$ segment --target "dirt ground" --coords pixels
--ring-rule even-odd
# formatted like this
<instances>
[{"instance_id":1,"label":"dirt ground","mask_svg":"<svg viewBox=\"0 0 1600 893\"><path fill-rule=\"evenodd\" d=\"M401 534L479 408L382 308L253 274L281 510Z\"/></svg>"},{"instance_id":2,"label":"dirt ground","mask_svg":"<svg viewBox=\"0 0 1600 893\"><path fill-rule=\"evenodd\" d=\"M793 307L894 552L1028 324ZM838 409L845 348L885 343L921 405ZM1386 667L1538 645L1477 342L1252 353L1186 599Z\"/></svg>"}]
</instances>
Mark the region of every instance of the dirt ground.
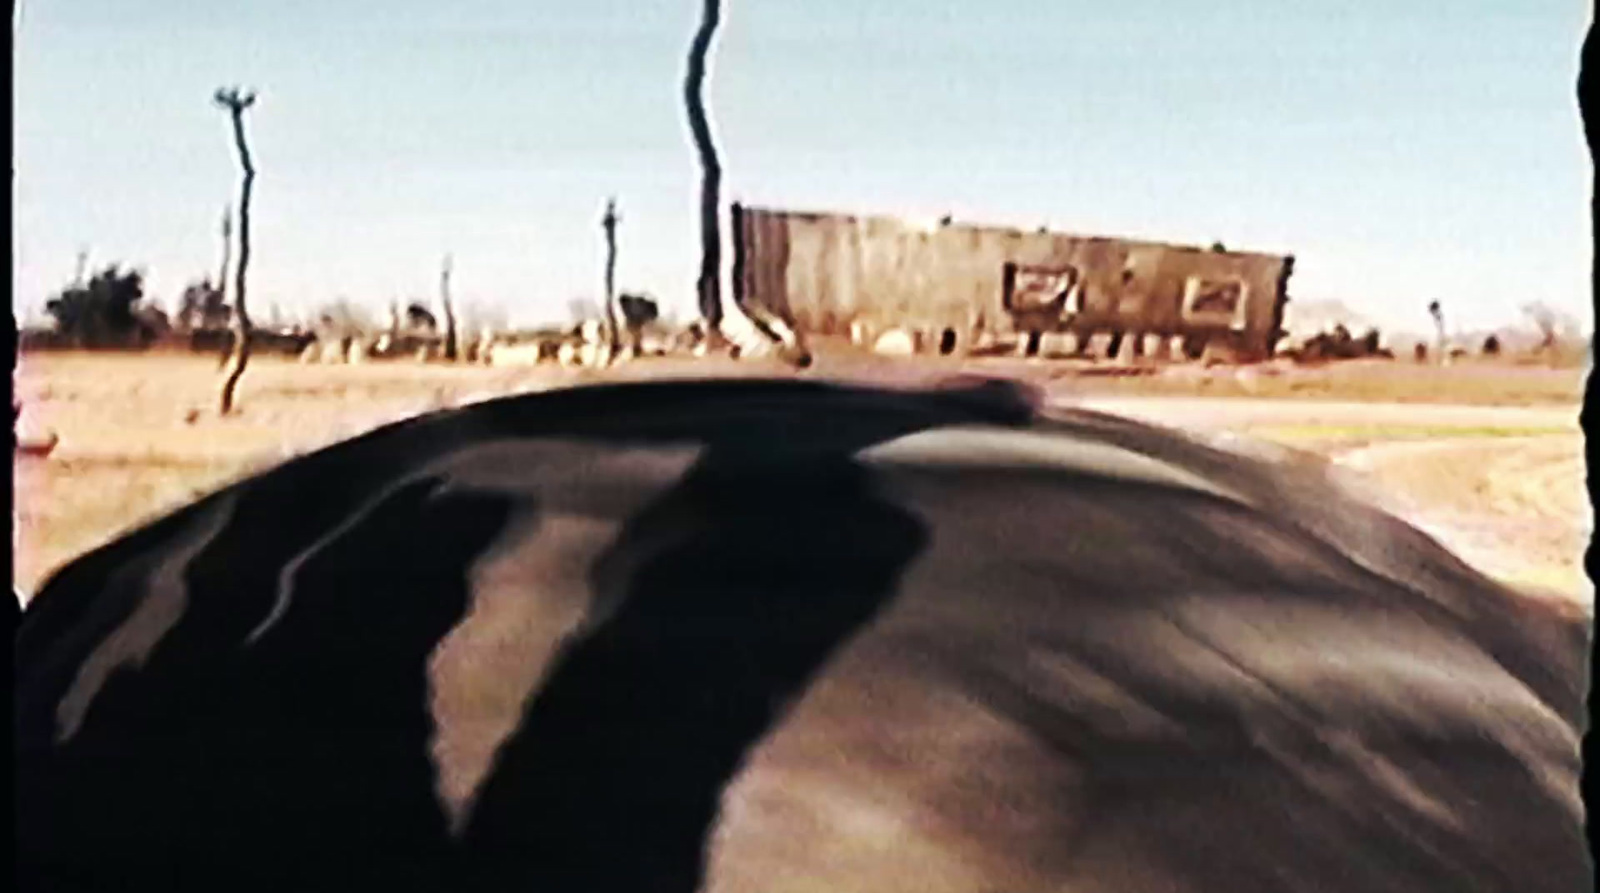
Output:
<instances>
[{"instance_id":1,"label":"dirt ground","mask_svg":"<svg viewBox=\"0 0 1600 893\"><path fill-rule=\"evenodd\" d=\"M1036 383L1053 403L1084 405L1186 429L1272 441L1322 456L1344 469L1353 484L1393 507L1476 565L1513 583L1592 605L1593 589L1580 564L1594 522L1584 487L1583 439L1577 423L1585 370L1470 363L1444 368L1401 362L1350 363L1309 369L1262 365L1241 370L1176 367L1154 375L1041 360L894 360L860 355L825 356L805 376L910 383L967 371L1012 377ZM55 567L115 535L236 478L388 421L485 398L611 378L790 374L769 363L648 359L605 373L542 367L517 369L396 363L312 367L273 358L257 358L241 383L241 415L224 420L216 414L216 359L184 355L25 355L16 375L24 436L54 430L61 443L48 459L18 458L14 462L17 535L13 581L24 594L31 593Z\"/></svg>"}]
</instances>

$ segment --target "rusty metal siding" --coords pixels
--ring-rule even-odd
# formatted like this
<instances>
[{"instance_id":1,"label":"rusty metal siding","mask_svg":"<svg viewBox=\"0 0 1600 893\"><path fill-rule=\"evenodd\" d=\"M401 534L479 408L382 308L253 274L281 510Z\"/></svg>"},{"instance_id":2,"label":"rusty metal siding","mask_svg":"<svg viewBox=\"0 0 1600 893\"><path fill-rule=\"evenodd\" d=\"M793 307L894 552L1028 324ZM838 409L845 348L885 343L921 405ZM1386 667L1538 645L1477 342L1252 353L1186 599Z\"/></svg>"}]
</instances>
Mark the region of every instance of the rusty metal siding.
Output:
<instances>
[{"instance_id":1,"label":"rusty metal siding","mask_svg":"<svg viewBox=\"0 0 1600 893\"><path fill-rule=\"evenodd\" d=\"M1292 258L1237 252L1220 252L1161 243L954 224L928 228L888 218L798 213L743 207L738 232L745 260L743 300L754 300L806 331L842 334L857 319L879 326L899 325L929 331L950 327L964 334L980 323L991 332L1014 332L1019 324L1003 307L1003 276L1007 263L1043 268L1073 266L1080 282L1080 312L1059 327L1080 332L1114 330L1172 335L1197 334L1226 337L1252 353L1268 353L1280 322ZM1189 277L1241 280L1245 287L1242 331L1184 318L1183 309Z\"/></svg>"}]
</instances>

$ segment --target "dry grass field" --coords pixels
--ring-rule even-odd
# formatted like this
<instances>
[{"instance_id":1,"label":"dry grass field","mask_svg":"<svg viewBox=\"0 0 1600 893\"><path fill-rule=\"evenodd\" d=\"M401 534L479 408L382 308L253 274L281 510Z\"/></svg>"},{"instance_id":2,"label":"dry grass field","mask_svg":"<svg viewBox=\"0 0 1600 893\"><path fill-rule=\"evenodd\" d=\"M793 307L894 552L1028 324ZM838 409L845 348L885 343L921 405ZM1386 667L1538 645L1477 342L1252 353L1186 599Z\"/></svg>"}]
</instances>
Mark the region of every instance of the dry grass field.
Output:
<instances>
[{"instance_id":1,"label":"dry grass field","mask_svg":"<svg viewBox=\"0 0 1600 893\"><path fill-rule=\"evenodd\" d=\"M843 353L825 356L806 376L909 383L964 371L1010 376L1034 382L1055 402L1080 403L1183 427L1276 441L1342 465L1357 485L1391 504L1479 566L1514 582L1590 603L1593 593L1579 562L1593 524L1584 484L1583 440L1576 424L1585 371L1471 362L1444 368L1401 362L1358 362L1307 369L1263 365L1242 370L1182 367L1147 375L1115 375L1067 362L1011 359L900 361ZM224 420L216 414L216 359L186 355L95 355L62 353L26 355L15 375L24 435L55 431L61 442L50 458L14 460L18 534L13 584L28 594L57 566L114 535L231 480L388 421L479 399L609 378L788 374L766 363L653 359L637 361L607 373L544 367L520 369L392 363L312 367L273 358L255 359L240 388L241 414Z\"/></svg>"}]
</instances>

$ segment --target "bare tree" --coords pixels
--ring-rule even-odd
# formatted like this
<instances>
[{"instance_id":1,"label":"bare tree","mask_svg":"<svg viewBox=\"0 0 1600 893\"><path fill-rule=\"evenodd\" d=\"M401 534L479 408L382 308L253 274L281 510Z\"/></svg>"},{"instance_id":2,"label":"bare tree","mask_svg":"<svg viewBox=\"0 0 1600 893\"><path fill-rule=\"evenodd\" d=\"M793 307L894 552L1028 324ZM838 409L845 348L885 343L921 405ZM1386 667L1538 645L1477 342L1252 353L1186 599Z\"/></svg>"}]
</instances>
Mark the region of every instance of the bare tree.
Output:
<instances>
[{"instance_id":1,"label":"bare tree","mask_svg":"<svg viewBox=\"0 0 1600 893\"><path fill-rule=\"evenodd\" d=\"M250 356L251 326L246 300L246 277L250 253L249 228L249 213L251 193L255 172L246 142L243 120L244 113L255 101L255 92L243 92L238 87L217 89L214 98L215 103L229 112L235 145L239 156L242 173L239 207L239 257L236 271L234 308L232 313L234 335L229 369L221 391L220 412L227 416L233 409L236 386L247 365Z\"/></svg>"},{"instance_id":2,"label":"bare tree","mask_svg":"<svg viewBox=\"0 0 1600 893\"><path fill-rule=\"evenodd\" d=\"M1447 358L1446 347L1445 323L1440 302L1436 300L1429 302L1428 311L1433 320L1436 331L1436 348L1439 354L1440 362L1444 362Z\"/></svg>"},{"instance_id":3,"label":"bare tree","mask_svg":"<svg viewBox=\"0 0 1600 893\"><path fill-rule=\"evenodd\" d=\"M336 334L340 337L353 336L365 337L374 333L377 327L371 310L341 296L313 312L314 322L330 334Z\"/></svg>"},{"instance_id":4,"label":"bare tree","mask_svg":"<svg viewBox=\"0 0 1600 893\"><path fill-rule=\"evenodd\" d=\"M721 168L707 117L703 94L709 49L720 22L721 0L704 0L701 19L689 49L684 87L687 116L702 173L700 201L701 264L697 286L698 306L713 338L720 336L722 313L720 279L721 265L720 202Z\"/></svg>"},{"instance_id":5,"label":"bare tree","mask_svg":"<svg viewBox=\"0 0 1600 893\"><path fill-rule=\"evenodd\" d=\"M456 318L449 288L452 269L452 256L447 253L444 257L441 264L440 287L442 309L444 313L446 325L444 350L445 360L453 362L458 359L458 338Z\"/></svg>"},{"instance_id":6,"label":"bare tree","mask_svg":"<svg viewBox=\"0 0 1600 893\"><path fill-rule=\"evenodd\" d=\"M602 225L605 235L607 252L604 279L605 301L605 313L608 331L608 362L615 361L620 352L621 344L614 283L614 277L616 257L616 245L615 232L620 219L616 212L616 200L608 199Z\"/></svg>"},{"instance_id":7,"label":"bare tree","mask_svg":"<svg viewBox=\"0 0 1600 893\"><path fill-rule=\"evenodd\" d=\"M1524 314L1528 316L1539 331L1541 339L1536 351L1543 353L1551 351L1555 349L1564 329L1570 330L1570 326L1559 311L1542 302L1534 302L1522 308Z\"/></svg>"}]
</instances>

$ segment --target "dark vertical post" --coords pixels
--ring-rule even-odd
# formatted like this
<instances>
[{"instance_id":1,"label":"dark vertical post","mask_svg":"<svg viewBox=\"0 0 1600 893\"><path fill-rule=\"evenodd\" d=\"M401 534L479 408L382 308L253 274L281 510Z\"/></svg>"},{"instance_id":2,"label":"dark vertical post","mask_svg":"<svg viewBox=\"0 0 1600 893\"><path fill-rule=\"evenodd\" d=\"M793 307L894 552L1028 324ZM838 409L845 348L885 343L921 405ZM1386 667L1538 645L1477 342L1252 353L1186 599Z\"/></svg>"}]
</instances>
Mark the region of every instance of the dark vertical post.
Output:
<instances>
[{"instance_id":1,"label":"dark vertical post","mask_svg":"<svg viewBox=\"0 0 1600 893\"><path fill-rule=\"evenodd\" d=\"M224 416L233 410L236 387L250 358L251 324L246 303L246 276L250 254L249 208L255 172L246 141L243 123L244 112L253 104L256 95L234 88L217 90L215 102L230 113L234 139L242 170L239 210L239 258L236 272L233 323L234 336L228 371L221 391L220 410Z\"/></svg>"},{"instance_id":2,"label":"dark vertical post","mask_svg":"<svg viewBox=\"0 0 1600 893\"><path fill-rule=\"evenodd\" d=\"M620 219L616 212L616 200L608 199L602 225L605 235L607 253L604 272L605 313L607 318L608 364L615 361L620 351L620 329L616 301L614 282L616 255L616 229Z\"/></svg>"},{"instance_id":3,"label":"dark vertical post","mask_svg":"<svg viewBox=\"0 0 1600 893\"><path fill-rule=\"evenodd\" d=\"M720 289L721 246L720 241L720 187L722 171L711 133L703 96L709 50L720 21L720 0L704 0L701 19L689 50L684 87L687 116L702 173L700 204L701 263L697 286L698 308L714 337L720 335L722 312Z\"/></svg>"},{"instance_id":4,"label":"dark vertical post","mask_svg":"<svg viewBox=\"0 0 1600 893\"><path fill-rule=\"evenodd\" d=\"M441 301L446 323L446 327L444 351L446 360L453 362L458 358L458 342L457 323L449 288L452 269L452 255L446 254L441 263L440 286Z\"/></svg>"}]
</instances>

